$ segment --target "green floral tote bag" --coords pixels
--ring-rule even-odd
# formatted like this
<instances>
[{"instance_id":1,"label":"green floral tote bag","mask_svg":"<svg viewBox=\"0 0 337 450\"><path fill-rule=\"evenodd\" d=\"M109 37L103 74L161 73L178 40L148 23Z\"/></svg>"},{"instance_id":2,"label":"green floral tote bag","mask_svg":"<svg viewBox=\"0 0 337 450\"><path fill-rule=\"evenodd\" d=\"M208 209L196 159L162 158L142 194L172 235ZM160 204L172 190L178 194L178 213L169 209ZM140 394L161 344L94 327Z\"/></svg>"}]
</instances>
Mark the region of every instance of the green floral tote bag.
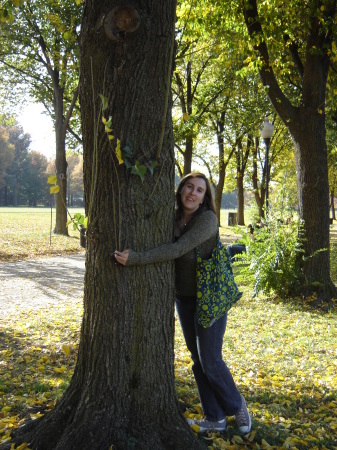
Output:
<instances>
[{"instance_id":1,"label":"green floral tote bag","mask_svg":"<svg viewBox=\"0 0 337 450\"><path fill-rule=\"evenodd\" d=\"M217 244L213 251L210 259L204 260L201 259L199 249L196 249L197 265L197 311L198 323L205 328L209 327L222 316L241 298L242 294L239 290L235 282L228 251L223 245L218 234L217 239Z\"/></svg>"}]
</instances>

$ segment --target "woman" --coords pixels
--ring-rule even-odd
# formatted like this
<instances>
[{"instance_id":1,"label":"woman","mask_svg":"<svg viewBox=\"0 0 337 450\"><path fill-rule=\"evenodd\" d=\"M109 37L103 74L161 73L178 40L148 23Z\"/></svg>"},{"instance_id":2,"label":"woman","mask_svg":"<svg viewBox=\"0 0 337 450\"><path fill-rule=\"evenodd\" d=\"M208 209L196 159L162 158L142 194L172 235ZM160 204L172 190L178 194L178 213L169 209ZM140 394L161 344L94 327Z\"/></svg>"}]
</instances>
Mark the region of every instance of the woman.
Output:
<instances>
[{"instance_id":1,"label":"woman","mask_svg":"<svg viewBox=\"0 0 337 450\"><path fill-rule=\"evenodd\" d=\"M114 255L117 261L124 265L155 263L175 259L175 275L176 307L187 347L191 353L193 364L192 368L198 389L205 418L201 420L187 419L190 425L194 424L200 427L200 433L209 430L225 431L226 427L226 416L235 415L238 428L245 434L251 430L251 419L246 406L245 400L238 390L230 372L222 358L222 348L227 319L227 314L218 320L210 328L204 328L198 324L196 316L196 247L199 247L200 254L202 259L209 259L217 242L218 224L215 212L210 184L207 178L202 173L192 173L181 179L177 190L176 200L175 243L165 244L151 250L142 252L135 252L131 250L115 251Z\"/></svg>"}]
</instances>

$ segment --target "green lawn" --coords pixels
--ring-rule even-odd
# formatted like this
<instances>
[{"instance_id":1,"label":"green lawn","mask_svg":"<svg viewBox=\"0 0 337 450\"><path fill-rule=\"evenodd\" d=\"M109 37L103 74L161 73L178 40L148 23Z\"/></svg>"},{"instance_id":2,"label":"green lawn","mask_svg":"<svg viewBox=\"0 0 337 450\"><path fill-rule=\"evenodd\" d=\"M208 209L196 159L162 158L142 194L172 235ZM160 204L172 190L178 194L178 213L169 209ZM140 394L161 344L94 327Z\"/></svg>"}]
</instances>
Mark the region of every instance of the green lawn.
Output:
<instances>
[{"instance_id":1,"label":"green lawn","mask_svg":"<svg viewBox=\"0 0 337 450\"><path fill-rule=\"evenodd\" d=\"M52 232L55 225L55 209L47 208L6 208L2 207L0 210L0 261L14 261L14 260L56 255L62 253L75 253L80 251L79 232L74 230L69 225L69 237L56 235ZM69 208L71 216L76 212L83 212L82 208Z\"/></svg>"}]
</instances>

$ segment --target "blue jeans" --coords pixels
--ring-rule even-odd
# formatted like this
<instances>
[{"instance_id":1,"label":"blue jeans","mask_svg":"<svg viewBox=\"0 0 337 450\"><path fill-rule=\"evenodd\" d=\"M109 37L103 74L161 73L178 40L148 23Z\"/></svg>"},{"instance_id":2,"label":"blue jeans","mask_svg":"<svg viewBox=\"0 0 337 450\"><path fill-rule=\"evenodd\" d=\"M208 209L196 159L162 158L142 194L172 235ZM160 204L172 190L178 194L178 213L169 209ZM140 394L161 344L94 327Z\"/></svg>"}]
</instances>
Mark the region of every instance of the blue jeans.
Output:
<instances>
[{"instance_id":1,"label":"blue jeans","mask_svg":"<svg viewBox=\"0 0 337 450\"><path fill-rule=\"evenodd\" d=\"M181 326L188 350L190 351L193 364L192 368L197 386L203 411L207 419L213 421L218 421L228 416L237 414L241 407L241 397L229 370L222 358L222 353L223 337L225 332L227 320L227 314L221 318L208 328L204 328L198 324L196 314L196 301L195 297L182 297L176 300L176 306Z\"/></svg>"}]
</instances>

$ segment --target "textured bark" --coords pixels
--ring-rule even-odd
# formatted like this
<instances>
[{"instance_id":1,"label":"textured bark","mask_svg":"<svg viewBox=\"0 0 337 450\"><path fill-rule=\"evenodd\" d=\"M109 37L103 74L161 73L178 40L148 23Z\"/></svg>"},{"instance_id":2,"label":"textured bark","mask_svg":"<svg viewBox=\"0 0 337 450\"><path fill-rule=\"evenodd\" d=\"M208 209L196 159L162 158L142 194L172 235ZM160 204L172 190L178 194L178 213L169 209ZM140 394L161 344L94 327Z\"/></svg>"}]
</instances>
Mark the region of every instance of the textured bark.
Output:
<instances>
[{"instance_id":1,"label":"textured bark","mask_svg":"<svg viewBox=\"0 0 337 450\"><path fill-rule=\"evenodd\" d=\"M120 40L112 41L105 37L102 27L102 15L124 2L106 2L102 0L88 0L85 4L80 51L81 62L80 85L80 97L83 125L85 187L89 220L87 236L84 312L77 363L72 380L63 397L53 410L39 421L34 422L19 430L17 442L28 442L33 450L114 449L169 449L204 448L202 442L196 439L179 411L174 382L174 271L172 262L146 266L126 267L114 264L111 254L115 248L142 250L167 242L172 242L174 217L174 159L170 96L166 97L170 87L173 54L175 11L175 1L142 0L136 3L141 22L135 33L117 35ZM158 157L158 165L153 176L146 172L144 182L125 168L125 164L119 165L102 123L101 101L98 94L103 94L108 100L108 108L103 114L111 117L114 137L120 139L122 149L128 142L132 151L132 160L146 163Z\"/></svg>"}]
</instances>

